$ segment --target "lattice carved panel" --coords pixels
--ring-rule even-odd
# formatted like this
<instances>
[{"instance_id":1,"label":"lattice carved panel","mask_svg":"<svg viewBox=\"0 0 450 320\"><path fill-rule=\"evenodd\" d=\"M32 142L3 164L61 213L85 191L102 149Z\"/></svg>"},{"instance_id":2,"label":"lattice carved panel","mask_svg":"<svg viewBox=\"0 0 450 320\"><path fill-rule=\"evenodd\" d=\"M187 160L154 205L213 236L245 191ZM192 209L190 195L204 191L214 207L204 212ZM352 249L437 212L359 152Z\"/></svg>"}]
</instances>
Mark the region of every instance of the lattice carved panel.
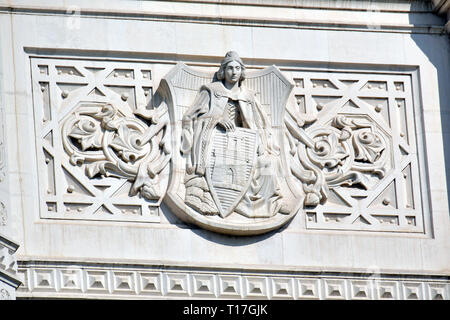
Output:
<instances>
[{"instance_id":1,"label":"lattice carved panel","mask_svg":"<svg viewBox=\"0 0 450 320\"><path fill-rule=\"evenodd\" d=\"M301 182L306 193L313 191L320 197L320 203L316 206L304 206L307 229L333 229L379 231L424 232L421 186L419 174L415 111L412 90L412 80L410 75L324 72L293 72L295 102L288 110L290 114L286 120L287 129L287 142L290 147L290 156L293 175ZM309 182L305 170L312 171L316 177L313 183ZM300 119L294 115L304 115Z\"/></svg>"},{"instance_id":2,"label":"lattice carved panel","mask_svg":"<svg viewBox=\"0 0 450 320\"><path fill-rule=\"evenodd\" d=\"M41 217L49 218L128 221L159 222L159 207L167 185L170 150L166 143L169 139L167 109L163 102L154 107L153 98L152 64L60 59L42 59L32 58L31 63L37 152L40 185Z\"/></svg>"}]
</instances>

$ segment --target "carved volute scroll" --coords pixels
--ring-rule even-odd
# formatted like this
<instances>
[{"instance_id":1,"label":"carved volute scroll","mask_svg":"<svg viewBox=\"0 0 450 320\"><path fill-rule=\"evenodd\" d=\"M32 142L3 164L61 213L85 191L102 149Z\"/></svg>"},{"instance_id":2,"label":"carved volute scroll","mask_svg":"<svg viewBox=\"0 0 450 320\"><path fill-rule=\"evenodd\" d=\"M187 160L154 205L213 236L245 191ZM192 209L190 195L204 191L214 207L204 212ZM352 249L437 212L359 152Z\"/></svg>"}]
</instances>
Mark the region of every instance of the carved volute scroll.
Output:
<instances>
[{"instance_id":1,"label":"carved volute scroll","mask_svg":"<svg viewBox=\"0 0 450 320\"><path fill-rule=\"evenodd\" d=\"M412 186L418 175L413 133L414 121L406 110L411 110L410 79L402 76L313 73L291 73L295 88L287 100L291 88L290 81L275 67L247 73L247 79L242 82L240 92L253 92L243 98L230 94L219 80L213 81L212 74L201 73L179 63L164 79L173 123L182 122L182 127L173 128L174 142L174 156L172 180L168 190L167 202L174 212L183 219L214 231L241 235L262 233L282 226L299 211L304 211L306 228L356 230L424 232L418 193ZM255 185L266 192L263 196L267 204L264 214L254 207L247 211L240 208L247 199L258 199L252 192ZM253 113L261 113L269 119L267 127L246 123L246 111L243 101L253 104ZM241 111L242 123L233 130L222 129L221 121L229 118L230 110L234 117L236 110ZM265 159L251 147L258 144L258 139L269 142L269 154L278 160L272 162ZM277 181L281 188L277 194L254 180L262 176L265 181ZM264 172L256 169L259 160L262 167L271 168ZM253 137L251 128L256 129Z\"/></svg>"},{"instance_id":2,"label":"carved volute scroll","mask_svg":"<svg viewBox=\"0 0 450 320\"><path fill-rule=\"evenodd\" d=\"M62 136L64 148L69 155L71 164L80 166L85 164L86 175L90 178L97 176L110 176L127 179L133 182L130 191L131 196L138 194L148 200L159 200L163 195L160 189L160 181L158 176L168 163L170 159L170 148L167 141L168 136L165 132L168 124L167 120L160 121L166 110L154 109L150 119L150 126L136 118L125 117L110 104L102 104L98 106L94 104L86 104L79 107L76 112L65 120L62 127Z\"/></svg>"}]
</instances>

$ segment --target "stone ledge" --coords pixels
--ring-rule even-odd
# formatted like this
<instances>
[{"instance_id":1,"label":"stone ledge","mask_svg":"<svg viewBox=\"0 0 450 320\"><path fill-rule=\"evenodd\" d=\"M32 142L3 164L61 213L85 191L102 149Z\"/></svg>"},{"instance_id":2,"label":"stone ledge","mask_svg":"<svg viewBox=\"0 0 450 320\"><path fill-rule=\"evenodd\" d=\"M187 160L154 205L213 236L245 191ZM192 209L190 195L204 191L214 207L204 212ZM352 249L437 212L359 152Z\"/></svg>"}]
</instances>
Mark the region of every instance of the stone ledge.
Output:
<instances>
[{"instance_id":1,"label":"stone ledge","mask_svg":"<svg viewBox=\"0 0 450 320\"><path fill-rule=\"evenodd\" d=\"M433 15L430 2L426 1L406 1L398 2L393 5L380 1L353 1L341 6L333 5L333 2L325 1L315 3L311 1L296 1L294 5L289 5L282 1L281 5L275 5L275 1L263 4L253 1L189 1L185 2L179 1L147 1L143 2L133 1L126 3L118 1L110 1L107 9L104 5L87 2L78 2L59 4L49 1L41 1L38 7L31 1L23 0L21 1L0 1L0 13L50 15L64 16L71 19L82 18L143 20L188 23L215 24L235 26L337 30L379 32L422 33L441 33L445 29L441 24L441 19Z\"/></svg>"},{"instance_id":2,"label":"stone ledge","mask_svg":"<svg viewBox=\"0 0 450 320\"><path fill-rule=\"evenodd\" d=\"M450 299L450 277L446 275L433 275L387 274L375 269L361 273L339 272L313 272L307 271L275 273L271 271L265 272L222 270L217 269L162 266L135 266L115 264L62 262L47 261L29 261L20 263L19 272L24 278L24 285L17 290L17 298L78 298L111 299L207 299L215 298L224 299L318 299L323 300L334 299L357 300L361 299L422 300Z\"/></svg>"}]
</instances>

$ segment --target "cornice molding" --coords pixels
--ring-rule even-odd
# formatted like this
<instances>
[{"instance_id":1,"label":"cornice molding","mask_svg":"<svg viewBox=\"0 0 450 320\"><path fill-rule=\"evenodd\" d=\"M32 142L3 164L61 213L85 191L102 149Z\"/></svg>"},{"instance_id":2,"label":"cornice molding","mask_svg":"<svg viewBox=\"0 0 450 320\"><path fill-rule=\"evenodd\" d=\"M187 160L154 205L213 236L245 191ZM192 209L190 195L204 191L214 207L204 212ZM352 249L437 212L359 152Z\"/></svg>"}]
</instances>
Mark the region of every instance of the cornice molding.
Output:
<instances>
[{"instance_id":1,"label":"cornice molding","mask_svg":"<svg viewBox=\"0 0 450 320\"><path fill-rule=\"evenodd\" d=\"M441 19L433 15L431 1L405 0L379 1L362 1L298 0L293 1L281 0L269 0L265 1L249 0L216 0L130 1L110 0L106 8L103 2L77 1L68 1L60 4L49 0L41 0L38 6L34 0L0 0L0 14L36 15L57 16L76 16L83 18L138 20L148 21L211 24L233 26L331 30L379 32L441 34L444 30ZM331 11L324 16L324 10Z\"/></svg>"},{"instance_id":2,"label":"cornice molding","mask_svg":"<svg viewBox=\"0 0 450 320\"><path fill-rule=\"evenodd\" d=\"M434 275L423 273L391 273L373 269L356 272L308 270L272 270L244 268L224 268L177 266L165 264L156 265L109 263L97 263L66 261L27 260L19 262L19 272L24 280L24 285L18 289L17 296L21 298L46 298L141 299L268 299L366 299L370 300L385 299L403 300L412 299L428 300L441 299L448 300L450 293L449 275Z\"/></svg>"},{"instance_id":3,"label":"cornice molding","mask_svg":"<svg viewBox=\"0 0 450 320\"><path fill-rule=\"evenodd\" d=\"M445 28L448 33L450 33L450 0L432 0L434 11L436 13L442 16L447 19L446 20Z\"/></svg>"}]
</instances>

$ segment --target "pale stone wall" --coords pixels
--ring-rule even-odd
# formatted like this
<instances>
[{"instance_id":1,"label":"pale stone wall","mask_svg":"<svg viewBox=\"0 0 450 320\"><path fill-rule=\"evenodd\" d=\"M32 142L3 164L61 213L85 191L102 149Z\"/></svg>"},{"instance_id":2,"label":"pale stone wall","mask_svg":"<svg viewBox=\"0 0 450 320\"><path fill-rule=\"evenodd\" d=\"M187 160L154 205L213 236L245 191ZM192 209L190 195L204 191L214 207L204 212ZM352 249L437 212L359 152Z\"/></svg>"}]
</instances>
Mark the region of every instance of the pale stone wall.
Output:
<instances>
[{"instance_id":1,"label":"pale stone wall","mask_svg":"<svg viewBox=\"0 0 450 320\"><path fill-rule=\"evenodd\" d=\"M49 1L0 1L0 98L5 138L0 144L7 153L0 165L7 163L0 201L5 204L7 223L0 231L20 245L16 253L22 285L17 292L17 297L234 298L449 299L450 233L447 183L450 133L446 125L450 119L450 42L445 30L446 18L434 13L430 2L423 1L394 1L390 3L367 1L272 1L264 3L249 1L206 3L199 1L70 1L62 5ZM109 178L96 185L67 158L63 144L62 126L75 107L85 103L110 103L133 108L146 105L166 74L179 62L205 72L214 72L228 50L237 50L251 72L275 64L294 86L289 102L302 112L321 116L341 104L345 113L352 114L352 103L376 120L376 127L387 142L383 154L389 154L384 179L371 177L367 195L352 190L331 195L325 204L301 211L286 225L267 234L243 237L218 234L181 221L163 202L128 196L129 184ZM363 93L350 90L343 84L360 82ZM170 172L163 172L162 186L169 184ZM369 196L374 201L358 202L360 196Z\"/></svg>"}]
</instances>

